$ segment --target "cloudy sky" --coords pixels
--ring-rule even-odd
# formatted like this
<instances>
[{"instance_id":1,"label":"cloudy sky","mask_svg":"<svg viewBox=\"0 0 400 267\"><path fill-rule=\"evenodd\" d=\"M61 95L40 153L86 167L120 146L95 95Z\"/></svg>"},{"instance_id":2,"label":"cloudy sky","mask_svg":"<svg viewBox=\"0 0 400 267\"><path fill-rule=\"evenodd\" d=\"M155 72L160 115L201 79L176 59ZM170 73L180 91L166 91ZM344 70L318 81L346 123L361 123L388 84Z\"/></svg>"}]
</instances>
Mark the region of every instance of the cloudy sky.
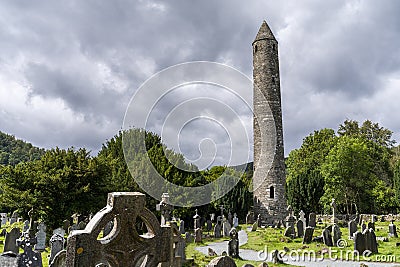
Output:
<instances>
[{"instance_id":1,"label":"cloudy sky","mask_svg":"<svg viewBox=\"0 0 400 267\"><path fill-rule=\"evenodd\" d=\"M70 0L66 1L10 1L2 1L0 11L0 130L43 147L85 147L97 154L103 143L121 129L126 108L136 89L153 74L175 64L191 61L214 61L229 65L252 77L252 53L251 44L263 20L267 21L279 42L285 149L285 154L300 146L303 138L314 130L327 127L335 128L346 119L364 120L369 119L394 131L394 138L400 141L400 104L400 1L367 1L268 1L264 0L242 1L195 1L181 0L163 1L147 0L125 1ZM204 126L193 124L193 128Z\"/></svg>"}]
</instances>

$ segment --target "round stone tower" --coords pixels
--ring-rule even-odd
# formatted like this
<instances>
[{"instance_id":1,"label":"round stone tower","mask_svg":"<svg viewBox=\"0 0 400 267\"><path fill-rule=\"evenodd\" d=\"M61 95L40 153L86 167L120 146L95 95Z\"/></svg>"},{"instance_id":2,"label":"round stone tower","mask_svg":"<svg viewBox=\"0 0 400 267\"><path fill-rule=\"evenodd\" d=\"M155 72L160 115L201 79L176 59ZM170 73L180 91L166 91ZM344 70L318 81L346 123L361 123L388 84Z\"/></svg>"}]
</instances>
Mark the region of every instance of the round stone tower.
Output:
<instances>
[{"instance_id":1,"label":"round stone tower","mask_svg":"<svg viewBox=\"0 0 400 267\"><path fill-rule=\"evenodd\" d=\"M255 215L261 214L262 220L268 223L272 223L276 220L283 220L286 215L287 202L285 195L285 171L282 117L278 50L278 43L266 22L264 21L261 26L257 35L253 43L253 70L254 90L253 94L254 116L253 124L254 132L254 170L253 179L254 209Z\"/></svg>"}]
</instances>

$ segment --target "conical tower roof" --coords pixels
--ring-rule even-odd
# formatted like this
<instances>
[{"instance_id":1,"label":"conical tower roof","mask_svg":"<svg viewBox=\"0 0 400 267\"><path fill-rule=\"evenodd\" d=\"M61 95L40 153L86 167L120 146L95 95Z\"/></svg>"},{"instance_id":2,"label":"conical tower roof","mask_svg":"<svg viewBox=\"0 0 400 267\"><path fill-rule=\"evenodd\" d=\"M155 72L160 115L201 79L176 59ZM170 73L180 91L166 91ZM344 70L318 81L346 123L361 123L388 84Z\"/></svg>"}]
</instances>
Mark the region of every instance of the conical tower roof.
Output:
<instances>
[{"instance_id":1,"label":"conical tower roof","mask_svg":"<svg viewBox=\"0 0 400 267\"><path fill-rule=\"evenodd\" d=\"M272 32L266 21L264 20L259 30L253 43L259 40L266 39L271 39L276 40L275 37Z\"/></svg>"}]
</instances>

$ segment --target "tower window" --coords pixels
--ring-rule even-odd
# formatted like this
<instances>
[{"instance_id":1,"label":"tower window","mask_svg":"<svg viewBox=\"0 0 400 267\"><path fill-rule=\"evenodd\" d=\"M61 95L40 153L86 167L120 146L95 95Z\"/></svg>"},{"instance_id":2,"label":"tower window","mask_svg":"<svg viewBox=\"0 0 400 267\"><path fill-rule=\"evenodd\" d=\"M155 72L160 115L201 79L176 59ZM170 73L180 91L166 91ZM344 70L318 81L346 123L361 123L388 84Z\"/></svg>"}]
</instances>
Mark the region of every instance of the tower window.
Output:
<instances>
[{"instance_id":1,"label":"tower window","mask_svg":"<svg viewBox=\"0 0 400 267\"><path fill-rule=\"evenodd\" d=\"M274 198L275 194L274 190L274 186L271 186L269 189L269 196L272 200Z\"/></svg>"},{"instance_id":2,"label":"tower window","mask_svg":"<svg viewBox=\"0 0 400 267\"><path fill-rule=\"evenodd\" d=\"M272 83L275 83L276 79L275 81L275 77L272 77Z\"/></svg>"},{"instance_id":3,"label":"tower window","mask_svg":"<svg viewBox=\"0 0 400 267\"><path fill-rule=\"evenodd\" d=\"M256 53L258 50L258 46L256 45L255 44L254 52Z\"/></svg>"},{"instance_id":4,"label":"tower window","mask_svg":"<svg viewBox=\"0 0 400 267\"><path fill-rule=\"evenodd\" d=\"M276 51L276 44L273 44L272 47L273 51Z\"/></svg>"}]
</instances>

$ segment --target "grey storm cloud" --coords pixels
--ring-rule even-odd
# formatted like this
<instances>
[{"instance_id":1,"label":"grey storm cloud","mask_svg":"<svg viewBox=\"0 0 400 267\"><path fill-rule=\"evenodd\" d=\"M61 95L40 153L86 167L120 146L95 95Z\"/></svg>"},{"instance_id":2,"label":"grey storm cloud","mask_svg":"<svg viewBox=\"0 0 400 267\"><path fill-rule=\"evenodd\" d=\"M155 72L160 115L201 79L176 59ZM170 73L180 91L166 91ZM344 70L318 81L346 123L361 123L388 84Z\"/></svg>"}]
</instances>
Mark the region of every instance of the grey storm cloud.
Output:
<instances>
[{"instance_id":1,"label":"grey storm cloud","mask_svg":"<svg viewBox=\"0 0 400 267\"><path fill-rule=\"evenodd\" d=\"M132 1L13 1L4 1L0 8L0 130L45 147L86 147L95 152L121 128L125 110L132 96L140 85L153 74L169 66L188 61L214 61L230 65L252 78L252 53L251 44L263 20L267 21L279 42L285 147L285 154L300 146L302 138L314 130L326 127L335 128L347 118L359 120L371 119L394 131L394 137L399 139L400 123L395 114L400 114L400 107L395 103L399 97L400 75L400 1L394 1L295 1L187 1L183 0L163 1L140 0ZM170 107L167 102L159 108L161 113L168 114ZM190 150L187 143L183 141L188 154L196 155L198 146ZM197 133L195 128L186 130L189 135Z\"/></svg>"}]
</instances>

